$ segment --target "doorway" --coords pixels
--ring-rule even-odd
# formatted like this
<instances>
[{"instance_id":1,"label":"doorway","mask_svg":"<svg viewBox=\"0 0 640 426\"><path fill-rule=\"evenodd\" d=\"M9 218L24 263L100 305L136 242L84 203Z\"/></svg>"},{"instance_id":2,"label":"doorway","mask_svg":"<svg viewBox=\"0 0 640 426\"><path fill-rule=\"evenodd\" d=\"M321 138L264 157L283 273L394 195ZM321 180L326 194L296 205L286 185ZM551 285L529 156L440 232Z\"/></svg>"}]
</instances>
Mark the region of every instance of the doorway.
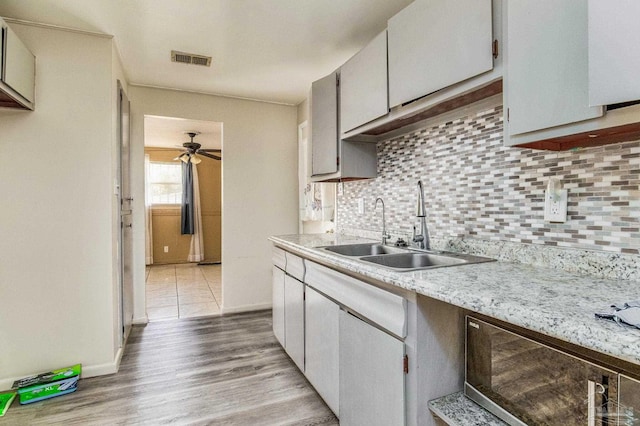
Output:
<instances>
[{"instance_id":1,"label":"doorway","mask_svg":"<svg viewBox=\"0 0 640 426\"><path fill-rule=\"evenodd\" d=\"M150 321L220 315L222 303L222 280L221 225L222 207L221 186L222 172L222 123L169 117L144 116L146 237L146 261L145 290L147 315Z\"/></svg>"}]
</instances>

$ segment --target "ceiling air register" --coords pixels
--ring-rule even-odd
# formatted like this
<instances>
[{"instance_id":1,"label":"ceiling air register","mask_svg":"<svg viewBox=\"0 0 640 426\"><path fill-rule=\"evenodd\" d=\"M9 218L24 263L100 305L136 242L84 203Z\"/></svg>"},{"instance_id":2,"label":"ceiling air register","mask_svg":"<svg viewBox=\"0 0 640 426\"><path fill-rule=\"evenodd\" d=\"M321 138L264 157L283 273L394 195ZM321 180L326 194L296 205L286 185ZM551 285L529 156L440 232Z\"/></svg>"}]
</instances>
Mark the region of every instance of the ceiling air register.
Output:
<instances>
[{"instance_id":1,"label":"ceiling air register","mask_svg":"<svg viewBox=\"0 0 640 426\"><path fill-rule=\"evenodd\" d=\"M195 65L205 66L209 67L211 65L212 57L208 56L200 55L172 50L171 53L171 61L174 62Z\"/></svg>"}]
</instances>

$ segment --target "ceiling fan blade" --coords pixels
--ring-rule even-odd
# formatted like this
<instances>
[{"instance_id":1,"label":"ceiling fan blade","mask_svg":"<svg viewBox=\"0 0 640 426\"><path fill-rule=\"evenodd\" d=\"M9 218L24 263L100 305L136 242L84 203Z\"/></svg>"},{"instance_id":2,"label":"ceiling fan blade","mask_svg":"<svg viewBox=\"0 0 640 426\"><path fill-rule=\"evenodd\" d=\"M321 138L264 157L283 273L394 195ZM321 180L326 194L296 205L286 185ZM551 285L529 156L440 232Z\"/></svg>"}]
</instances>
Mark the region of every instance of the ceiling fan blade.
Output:
<instances>
[{"instance_id":1,"label":"ceiling fan blade","mask_svg":"<svg viewBox=\"0 0 640 426\"><path fill-rule=\"evenodd\" d=\"M199 155L210 158L216 160L221 160L222 158L218 156L211 154L210 154L206 152L202 152L202 150L198 152L198 156Z\"/></svg>"},{"instance_id":2,"label":"ceiling fan blade","mask_svg":"<svg viewBox=\"0 0 640 426\"><path fill-rule=\"evenodd\" d=\"M222 152L222 150L220 149L202 149L202 148L197 151L199 152Z\"/></svg>"}]
</instances>

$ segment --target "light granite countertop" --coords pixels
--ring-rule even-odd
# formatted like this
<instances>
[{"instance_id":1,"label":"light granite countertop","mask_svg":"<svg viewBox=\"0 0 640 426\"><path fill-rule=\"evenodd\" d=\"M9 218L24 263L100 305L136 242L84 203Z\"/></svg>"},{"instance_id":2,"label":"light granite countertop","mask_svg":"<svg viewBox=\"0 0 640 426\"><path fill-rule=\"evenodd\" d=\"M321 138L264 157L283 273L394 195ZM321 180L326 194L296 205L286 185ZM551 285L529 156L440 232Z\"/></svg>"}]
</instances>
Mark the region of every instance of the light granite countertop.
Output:
<instances>
[{"instance_id":1,"label":"light granite countertop","mask_svg":"<svg viewBox=\"0 0 640 426\"><path fill-rule=\"evenodd\" d=\"M429 406L430 410L450 426L508 426L507 424L474 402L464 396L463 392L458 392L435 400L429 401Z\"/></svg>"},{"instance_id":2,"label":"light granite countertop","mask_svg":"<svg viewBox=\"0 0 640 426\"><path fill-rule=\"evenodd\" d=\"M598 278L570 273L560 270L501 261L457 266L410 272L397 272L323 250L317 247L375 241L360 238L336 234L312 234L276 236L269 238L275 244L309 259L336 266L363 276L442 301L559 339L640 365L640 330L632 327L620 326L611 321L595 319L594 312L607 312L611 304L639 299L640 283L633 281Z\"/></svg>"}]
</instances>

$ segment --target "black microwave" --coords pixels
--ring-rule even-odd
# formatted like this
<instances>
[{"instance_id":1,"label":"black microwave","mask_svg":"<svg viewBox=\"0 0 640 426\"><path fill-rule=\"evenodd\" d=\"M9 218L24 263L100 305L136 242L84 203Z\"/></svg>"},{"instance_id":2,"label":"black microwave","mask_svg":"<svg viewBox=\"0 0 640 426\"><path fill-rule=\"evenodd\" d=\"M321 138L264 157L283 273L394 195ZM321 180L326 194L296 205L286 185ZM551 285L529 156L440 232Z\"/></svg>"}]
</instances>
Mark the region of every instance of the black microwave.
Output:
<instances>
[{"instance_id":1,"label":"black microwave","mask_svg":"<svg viewBox=\"0 0 640 426\"><path fill-rule=\"evenodd\" d=\"M524 426L548 425L579 426L640 426L640 381L595 364L471 316L466 317L466 356L465 395L510 425Z\"/></svg>"}]
</instances>

